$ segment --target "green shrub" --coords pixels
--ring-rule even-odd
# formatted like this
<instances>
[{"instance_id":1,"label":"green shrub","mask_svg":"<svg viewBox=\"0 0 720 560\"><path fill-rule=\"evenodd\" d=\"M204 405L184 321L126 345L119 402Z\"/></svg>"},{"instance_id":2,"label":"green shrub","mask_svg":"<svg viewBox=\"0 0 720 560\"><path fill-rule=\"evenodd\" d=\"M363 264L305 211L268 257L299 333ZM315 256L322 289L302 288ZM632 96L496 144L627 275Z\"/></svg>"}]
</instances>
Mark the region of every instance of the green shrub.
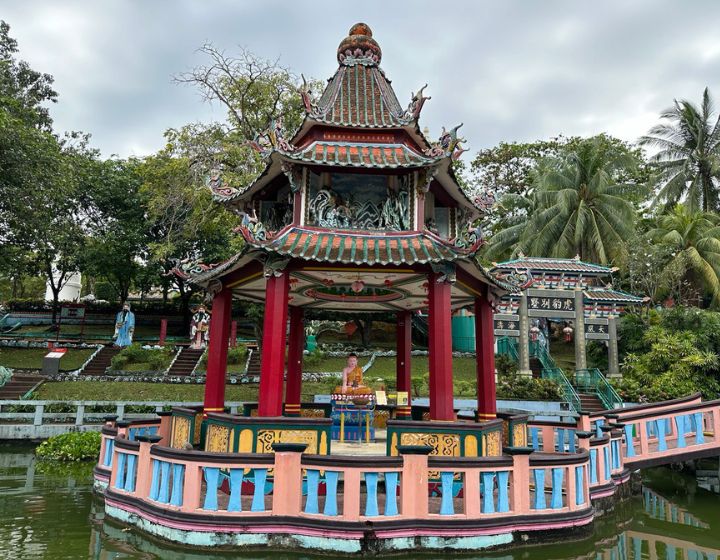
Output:
<instances>
[{"instance_id":1,"label":"green shrub","mask_svg":"<svg viewBox=\"0 0 720 560\"><path fill-rule=\"evenodd\" d=\"M303 356L303 367L309 371L309 368L317 367L325 358L325 353L318 348L313 351Z\"/></svg>"},{"instance_id":2,"label":"green shrub","mask_svg":"<svg viewBox=\"0 0 720 560\"><path fill-rule=\"evenodd\" d=\"M497 398L503 399L520 400L531 400L554 401L563 400L562 392L558 384L552 380L542 379L536 379L531 377L514 374L498 375L498 381L496 390Z\"/></svg>"},{"instance_id":3,"label":"green shrub","mask_svg":"<svg viewBox=\"0 0 720 560\"><path fill-rule=\"evenodd\" d=\"M36 448L36 453L37 457L44 460L67 461L74 461L95 460L99 456L101 441L101 435L97 432L73 432L51 437Z\"/></svg>"},{"instance_id":4,"label":"green shrub","mask_svg":"<svg viewBox=\"0 0 720 560\"><path fill-rule=\"evenodd\" d=\"M227 363L230 364L240 364L244 363L247 355L247 348L243 345L239 345L235 348L231 348L228 350ZM207 352L203 357L204 359L207 355Z\"/></svg>"},{"instance_id":5,"label":"green shrub","mask_svg":"<svg viewBox=\"0 0 720 560\"><path fill-rule=\"evenodd\" d=\"M517 373L518 369L518 363L509 356L504 354L500 354L495 356L495 364L498 375L506 375L510 374Z\"/></svg>"},{"instance_id":6,"label":"green shrub","mask_svg":"<svg viewBox=\"0 0 720 560\"><path fill-rule=\"evenodd\" d=\"M166 369L172 360L173 352L170 348L156 349L143 349L140 344L136 343L125 348L113 357L111 361L111 369L117 370L121 370L132 364L147 364L148 369L158 371Z\"/></svg>"}]
</instances>

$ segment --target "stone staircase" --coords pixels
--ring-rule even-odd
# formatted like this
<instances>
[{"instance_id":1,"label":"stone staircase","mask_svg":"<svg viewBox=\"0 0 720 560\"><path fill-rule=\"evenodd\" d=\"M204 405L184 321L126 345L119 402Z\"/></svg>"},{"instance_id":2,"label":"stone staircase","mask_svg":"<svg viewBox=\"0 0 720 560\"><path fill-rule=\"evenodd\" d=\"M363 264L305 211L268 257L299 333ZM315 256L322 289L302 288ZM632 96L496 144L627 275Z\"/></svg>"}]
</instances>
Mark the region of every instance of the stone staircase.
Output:
<instances>
[{"instance_id":1,"label":"stone staircase","mask_svg":"<svg viewBox=\"0 0 720 560\"><path fill-rule=\"evenodd\" d=\"M110 346L106 346L101 349L90 362L89 362L81 373L83 375L100 376L105 375L107 369L110 365L112 358L120 352L121 348L118 348Z\"/></svg>"},{"instance_id":2,"label":"stone staircase","mask_svg":"<svg viewBox=\"0 0 720 560\"><path fill-rule=\"evenodd\" d=\"M41 384L45 381L45 377L35 374L15 373L6 384L0 387L0 400L16 400L20 399L26 394Z\"/></svg>"},{"instance_id":3,"label":"stone staircase","mask_svg":"<svg viewBox=\"0 0 720 560\"><path fill-rule=\"evenodd\" d=\"M592 413L606 410L606 408L601 401L598 396L594 394L584 393L577 393L580 399L582 411Z\"/></svg>"},{"instance_id":4,"label":"stone staircase","mask_svg":"<svg viewBox=\"0 0 720 560\"><path fill-rule=\"evenodd\" d=\"M204 352L204 350L197 350L186 347L180 351L180 353L167 372L167 376L178 377L187 376L191 375L198 363Z\"/></svg>"},{"instance_id":5,"label":"stone staircase","mask_svg":"<svg viewBox=\"0 0 720 560\"><path fill-rule=\"evenodd\" d=\"M259 347L255 344L247 344L248 351L252 352L248 365L246 374L248 375L259 376L261 371L261 353Z\"/></svg>"}]
</instances>

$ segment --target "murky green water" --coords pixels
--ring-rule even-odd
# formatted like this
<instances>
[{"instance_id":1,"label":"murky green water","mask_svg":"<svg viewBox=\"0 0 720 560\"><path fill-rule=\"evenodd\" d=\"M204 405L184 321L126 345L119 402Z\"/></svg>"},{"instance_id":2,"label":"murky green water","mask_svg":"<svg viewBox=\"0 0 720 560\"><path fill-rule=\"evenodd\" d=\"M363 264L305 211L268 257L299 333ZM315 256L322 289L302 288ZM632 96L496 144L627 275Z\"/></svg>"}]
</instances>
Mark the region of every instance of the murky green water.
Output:
<instances>
[{"instance_id":1,"label":"murky green water","mask_svg":"<svg viewBox=\"0 0 720 560\"><path fill-rule=\"evenodd\" d=\"M0 559L94 559L98 560L135 559L151 560L164 559L190 560L284 558L298 560L309 557L284 553L214 553L180 550L104 519L101 502L93 495L91 485L91 465L53 467L35 461L32 446L0 445ZM482 553L473 557L502 560L544 560L548 559L631 560L638 558L651 560L717 560L720 556L720 496L700 489L692 478L664 469L647 472L647 487L642 496L620 506L616 512L596 521L593 536L580 539L567 539L562 543L551 545L519 546L513 549L494 553Z\"/></svg>"}]
</instances>

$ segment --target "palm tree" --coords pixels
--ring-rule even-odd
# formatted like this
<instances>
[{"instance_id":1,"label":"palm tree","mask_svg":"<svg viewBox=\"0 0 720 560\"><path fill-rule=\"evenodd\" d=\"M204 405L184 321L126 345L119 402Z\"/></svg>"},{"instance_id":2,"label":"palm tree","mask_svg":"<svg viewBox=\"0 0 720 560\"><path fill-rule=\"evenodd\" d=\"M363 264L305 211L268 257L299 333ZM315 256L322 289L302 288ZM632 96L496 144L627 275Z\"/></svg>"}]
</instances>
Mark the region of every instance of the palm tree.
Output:
<instances>
[{"instance_id":1,"label":"palm tree","mask_svg":"<svg viewBox=\"0 0 720 560\"><path fill-rule=\"evenodd\" d=\"M656 227L647 233L653 241L673 249L672 260L666 268L675 267L682 267L693 282L713 296L714 303L720 302L720 215L698 211L694 212L685 204L677 204L670 212L660 215L656 221Z\"/></svg>"},{"instance_id":2,"label":"palm tree","mask_svg":"<svg viewBox=\"0 0 720 560\"><path fill-rule=\"evenodd\" d=\"M700 108L688 100L675 101L673 106L661 113L661 119L668 121L652 127L648 134L640 139L640 144L660 150L651 159L651 163L657 168L657 188L656 203L663 202L672 205L686 199L688 207L691 211L701 210L706 212L718 210L718 182L720 178L720 120L716 116L708 88L705 88Z\"/></svg>"},{"instance_id":3,"label":"palm tree","mask_svg":"<svg viewBox=\"0 0 720 560\"><path fill-rule=\"evenodd\" d=\"M637 186L617 183L615 179L620 171L634 164L634 160L625 154L615 155L607 150L601 139L594 138L580 143L565 157L542 167L535 180L536 189L528 201L530 211L526 222L507 233L501 232L492 240L488 251L496 249L503 243L514 243L514 254L522 253L533 256L571 258L577 255L584 259L604 264L623 260L627 255L626 243L634 234L635 209L624 196Z\"/></svg>"}]
</instances>

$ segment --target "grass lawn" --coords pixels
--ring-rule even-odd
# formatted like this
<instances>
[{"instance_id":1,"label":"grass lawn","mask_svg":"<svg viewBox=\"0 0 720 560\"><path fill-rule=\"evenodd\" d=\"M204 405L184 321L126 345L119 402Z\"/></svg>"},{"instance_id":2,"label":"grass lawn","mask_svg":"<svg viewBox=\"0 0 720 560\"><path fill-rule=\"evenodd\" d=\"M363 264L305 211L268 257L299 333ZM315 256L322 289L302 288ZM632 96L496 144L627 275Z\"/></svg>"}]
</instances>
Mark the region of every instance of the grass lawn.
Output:
<instances>
[{"instance_id":1,"label":"grass lawn","mask_svg":"<svg viewBox=\"0 0 720 560\"><path fill-rule=\"evenodd\" d=\"M0 348L0 366L4 366L10 368L41 369L43 357L48 353L48 349L38 348ZM70 371L79 368L89 357L94 351L94 349L69 349L60 362L60 369Z\"/></svg>"},{"instance_id":2,"label":"grass lawn","mask_svg":"<svg viewBox=\"0 0 720 560\"><path fill-rule=\"evenodd\" d=\"M144 401L152 400L190 402L203 400L204 384L174 384L119 382L85 382L47 382L40 387L34 398L49 400L111 400ZM475 360L471 358L455 358L453 362L456 396L473 397L475 392L469 386L474 386L475 374ZM395 390L395 358L378 358L372 368L366 373L365 378L375 388L384 383L389 391ZM302 401L311 402L316 394L329 394L339 382L335 379L328 379L321 382L303 382ZM226 401L257 401L257 385L226 385ZM347 361L342 358L327 358L311 370L318 371L340 371ZM427 357L413 357L412 366L413 376L422 376L428 371ZM427 396L427 388L423 385L420 391L421 396Z\"/></svg>"}]
</instances>

